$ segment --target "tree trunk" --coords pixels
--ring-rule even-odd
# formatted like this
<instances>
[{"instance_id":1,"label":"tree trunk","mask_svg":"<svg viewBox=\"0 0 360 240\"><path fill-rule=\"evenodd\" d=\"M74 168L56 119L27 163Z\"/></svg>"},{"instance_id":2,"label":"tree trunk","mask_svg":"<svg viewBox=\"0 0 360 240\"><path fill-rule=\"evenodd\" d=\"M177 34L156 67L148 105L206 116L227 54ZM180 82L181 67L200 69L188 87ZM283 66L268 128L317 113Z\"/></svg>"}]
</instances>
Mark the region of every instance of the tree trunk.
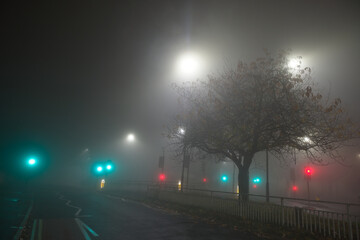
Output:
<instances>
[{"instance_id":1,"label":"tree trunk","mask_svg":"<svg viewBox=\"0 0 360 240\"><path fill-rule=\"evenodd\" d=\"M239 192L239 200L248 201L249 197L248 198L249 190L249 169L245 167L242 166L237 168L239 168L238 178Z\"/></svg>"}]
</instances>

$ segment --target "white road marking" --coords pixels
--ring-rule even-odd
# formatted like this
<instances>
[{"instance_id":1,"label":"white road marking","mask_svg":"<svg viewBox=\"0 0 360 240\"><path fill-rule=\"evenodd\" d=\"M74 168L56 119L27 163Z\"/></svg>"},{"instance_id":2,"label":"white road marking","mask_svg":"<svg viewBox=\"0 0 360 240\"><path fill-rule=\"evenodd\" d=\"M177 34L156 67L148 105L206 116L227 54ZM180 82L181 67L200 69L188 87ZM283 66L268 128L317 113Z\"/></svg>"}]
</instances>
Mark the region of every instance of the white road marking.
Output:
<instances>
[{"instance_id":1,"label":"white road marking","mask_svg":"<svg viewBox=\"0 0 360 240\"><path fill-rule=\"evenodd\" d=\"M35 219L33 225L32 229L31 240L34 240L35 236L37 223L37 219Z\"/></svg>"},{"instance_id":2,"label":"white road marking","mask_svg":"<svg viewBox=\"0 0 360 240\"><path fill-rule=\"evenodd\" d=\"M99 237L99 235L87 225L79 219L77 218L75 218L75 220L80 229L80 230L84 236L86 240L87 239L91 239L88 234L87 231L93 235L95 237Z\"/></svg>"},{"instance_id":3,"label":"white road marking","mask_svg":"<svg viewBox=\"0 0 360 240\"><path fill-rule=\"evenodd\" d=\"M15 240L16 240L20 239L21 235L22 232L24 228L26 223L27 223L28 219L33 207L33 200L31 200L31 202L27 212L15 236L14 237Z\"/></svg>"},{"instance_id":4,"label":"white road marking","mask_svg":"<svg viewBox=\"0 0 360 240\"><path fill-rule=\"evenodd\" d=\"M99 235L87 225L79 219L78 220L82 225L84 227L90 232L93 236L98 237Z\"/></svg>"},{"instance_id":5,"label":"white road marking","mask_svg":"<svg viewBox=\"0 0 360 240\"><path fill-rule=\"evenodd\" d=\"M38 234L38 240L42 240L42 232L43 224L41 223L43 223L42 219L39 219L39 223Z\"/></svg>"},{"instance_id":6,"label":"white road marking","mask_svg":"<svg viewBox=\"0 0 360 240\"><path fill-rule=\"evenodd\" d=\"M98 237L99 237L99 235L87 225L78 218L79 217L91 217L91 215L83 215L79 216L79 215L82 210L81 208L70 204L71 202L71 200L65 199L65 198L62 194L58 193L56 194L58 195L60 200L66 201L66 205L72 208L78 209L77 210L77 212L75 214L75 221L77 224L79 228L85 239L86 240L91 240L91 238L88 233L88 232L92 234L93 236Z\"/></svg>"},{"instance_id":7,"label":"white road marking","mask_svg":"<svg viewBox=\"0 0 360 240\"><path fill-rule=\"evenodd\" d=\"M91 215L80 215L76 217L80 218L88 218L93 216Z\"/></svg>"},{"instance_id":8,"label":"white road marking","mask_svg":"<svg viewBox=\"0 0 360 240\"><path fill-rule=\"evenodd\" d=\"M76 217L79 215L82 210L81 208L70 204L71 202L71 200L65 199L63 195L59 193L58 193L60 201L61 200L67 201L66 204L68 206L72 208L78 209L77 210L77 212L75 214Z\"/></svg>"},{"instance_id":9,"label":"white road marking","mask_svg":"<svg viewBox=\"0 0 360 240\"><path fill-rule=\"evenodd\" d=\"M123 199L125 198L110 195L106 195L107 197L120 200L124 202L127 202L129 200Z\"/></svg>"},{"instance_id":10,"label":"white road marking","mask_svg":"<svg viewBox=\"0 0 360 240\"><path fill-rule=\"evenodd\" d=\"M79 228L85 239L86 240L91 240L91 239L86 231L83 227L82 224L78 218L75 218L75 222L76 222Z\"/></svg>"}]
</instances>

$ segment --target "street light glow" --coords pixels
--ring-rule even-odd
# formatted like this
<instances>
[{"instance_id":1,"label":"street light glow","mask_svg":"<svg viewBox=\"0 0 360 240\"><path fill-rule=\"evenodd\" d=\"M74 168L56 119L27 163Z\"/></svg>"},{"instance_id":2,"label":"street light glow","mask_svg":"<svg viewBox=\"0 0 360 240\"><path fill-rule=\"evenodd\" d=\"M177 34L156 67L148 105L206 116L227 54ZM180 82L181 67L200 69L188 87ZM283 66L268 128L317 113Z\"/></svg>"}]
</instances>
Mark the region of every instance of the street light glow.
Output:
<instances>
[{"instance_id":1,"label":"street light glow","mask_svg":"<svg viewBox=\"0 0 360 240\"><path fill-rule=\"evenodd\" d=\"M178 132L179 134L184 135L185 133L185 129L183 127L179 127Z\"/></svg>"},{"instance_id":2,"label":"street light glow","mask_svg":"<svg viewBox=\"0 0 360 240\"><path fill-rule=\"evenodd\" d=\"M293 68L295 68L300 64L298 60L296 59L291 59L288 63L288 67L291 68L295 69Z\"/></svg>"},{"instance_id":3,"label":"street light glow","mask_svg":"<svg viewBox=\"0 0 360 240\"><path fill-rule=\"evenodd\" d=\"M135 140L135 135L130 133L129 135L128 133L127 140L129 142L134 142Z\"/></svg>"},{"instance_id":4,"label":"street light glow","mask_svg":"<svg viewBox=\"0 0 360 240\"><path fill-rule=\"evenodd\" d=\"M190 52L186 52L179 57L177 62L176 65L176 69L179 75L179 76L186 77L197 77L199 74L202 67L202 62L200 58L197 54Z\"/></svg>"}]
</instances>

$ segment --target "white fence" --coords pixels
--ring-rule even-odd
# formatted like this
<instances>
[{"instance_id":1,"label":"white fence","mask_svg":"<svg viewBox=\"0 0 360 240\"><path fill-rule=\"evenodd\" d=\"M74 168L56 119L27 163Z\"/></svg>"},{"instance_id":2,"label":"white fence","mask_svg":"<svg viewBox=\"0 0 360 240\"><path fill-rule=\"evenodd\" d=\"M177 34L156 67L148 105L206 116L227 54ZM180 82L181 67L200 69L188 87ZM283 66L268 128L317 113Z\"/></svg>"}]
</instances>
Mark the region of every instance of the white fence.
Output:
<instances>
[{"instance_id":1,"label":"white fence","mask_svg":"<svg viewBox=\"0 0 360 240\"><path fill-rule=\"evenodd\" d=\"M313 209L309 207L296 207L286 206L283 202L292 200L297 201L308 201L303 199L288 198L271 196L272 199L278 199L280 204L259 202L252 201L251 198L260 197L266 197L262 195L253 195L249 194L250 201L241 201L237 200L237 194L227 192L213 191L198 189L184 189L184 192L180 192L176 187L171 187L163 185L147 185L147 192L148 196L162 200L186 205L195 206L215 211L221 214L226 214L264 223L268 223L280 226L284 226L301 229L320 234L326 237L337 239L355 239L360 240L359 230L360 226L360 217L350 213L350 207L360 207L360 204L356 204L320 201L323 203L343 205L346 211L342 212L338 212Z\"/></svg>"}]
</instances>

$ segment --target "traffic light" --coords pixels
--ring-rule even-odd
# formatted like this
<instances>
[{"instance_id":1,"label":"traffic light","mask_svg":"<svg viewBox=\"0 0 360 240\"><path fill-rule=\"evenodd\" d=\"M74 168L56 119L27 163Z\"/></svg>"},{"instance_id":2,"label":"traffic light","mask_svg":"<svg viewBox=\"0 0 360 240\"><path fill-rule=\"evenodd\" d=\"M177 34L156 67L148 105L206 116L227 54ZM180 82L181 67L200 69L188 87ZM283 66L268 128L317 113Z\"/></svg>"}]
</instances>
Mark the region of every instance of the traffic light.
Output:
<instances>
[{"instance_id":1,"label":"traffic light","mask_svg":"<svg viewBox=\"0 0 360 240\"><path fill-rule=\"evenodd\" d=\"M164 175L163 173L159 175L159 180L161 181L165 181L166 175L165 177L165 173Z\"/></svg>"},{"instance_id":2,"label":"traffic light","mask_svg":"<svg viewBox=\"0 0 360 240\"><path fill-rule=\"evenodd\" d=\"M99 171L99 173L103 171L103 167L102 166L98 166L96 169L98 173Z\"/></svg>"},{"instance_id":3,"label":"traffic light","mask_svg":"<svg viewBox=\"0 0 360 240\"><path fill-rule=\"evenodd\" d=\"M304 172L305 176L307 179L311 179L312 174L313 172L311 168L309 167L305 167Z\"/></svg>"},{"instance_id":4,"label":"traffic light","mask_svg":"<svg viewBox=\"0 0 360 240\"><path fill-rule=\"evenodd\" d=\"M112 164L107 164L106 167L107 170L111 170L112 168Z\"/></svg>"},{"instance_id":5,"label":"traffic light","mask_svg":"<svg viewBox=\"0 0 360 240\"><path fill-rule=\"evenodd\" d=\"M36 165L36 161L37 162L35 158L30 158L28 161L28 165L31 166L32 166Z\"/></svg>"},{"instance_id":6,"label":"traffic light","mask_svg":"<svg viewBox=\"0 0 360 240\"><path fill-rule=\"evenodd\" d=\"M225 175L224 174L221 178L222 181L225 182L228 180L228 177Z\"/></svg>"},{"instance_id":7,"label":"traffic light","mask_svg":"<svg viewBox=\"0 0 360 240\"><path fill-rule=\"evenodd\" d=\"M207 182L207 178L203 178L203 182L206 183Z\"/></svg>"},{"instance_id":8,"label":"traffic light","mask_svg":"<svg viewBox=\"0 0 360 240\"><path fill-rule=\"evenodd\" d=\"M255 184L253 184L253 188L255 188L256 190L257 186L256 184Z\"/></svg>"},{"instance_id":9,"label":"traffic light","mask_svg":"<svg viewBox=\"0 0 360 240\"><path fill-rule=\"evenodd\" d=\"M253 183L257 184L261 182L261 179L258 177L257 177L253 179Z\"/></svg>"},{"instance_id":10,"label":"traffic light","mask_svg":"<svg viewBox=\"0 0 360 240\"><path fill-rule=\"evenodd\" d=\"M298 188L295 184L293 187L292 185L292 189L294 192L298 191Z\"/></svg>"}]
</instances>

